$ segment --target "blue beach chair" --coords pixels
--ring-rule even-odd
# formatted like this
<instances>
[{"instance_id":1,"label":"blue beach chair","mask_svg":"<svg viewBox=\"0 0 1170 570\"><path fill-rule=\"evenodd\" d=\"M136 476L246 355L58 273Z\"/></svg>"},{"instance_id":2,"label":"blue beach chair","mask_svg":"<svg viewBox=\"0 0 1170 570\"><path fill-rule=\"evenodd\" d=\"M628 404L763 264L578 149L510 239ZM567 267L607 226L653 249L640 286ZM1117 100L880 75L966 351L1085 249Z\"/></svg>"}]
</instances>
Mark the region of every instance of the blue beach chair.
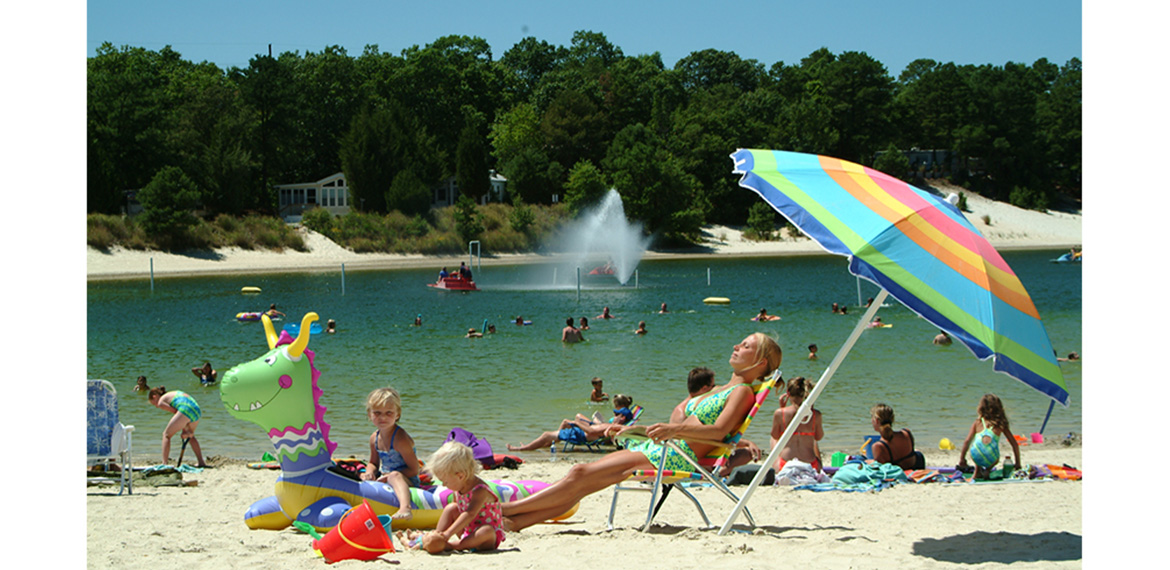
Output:
<instances>
[{"instance_id":1,"label":"blue beach chair","mask_svg":"<svg viewBox=\"0 0 1170 570\"><path fill-rule=\"evenodd\" d=\"M113 385L105 380L88 379L87 384L87 466L100 465L108 467L112 465L120 468L119 478L105 477L89 477L87 483L119 483L119 496L125 490L132 495L132 485L131 436L135 426L122 424L119 419L117 394Z\"/></svg>"},{"instance_id":2,"label":"blue beach chair","mask_svg":"<svg viewBox=\"0 0 1170 570\"><path fill-rule=\"evenodd\" d=\"M611 438L607 437L601 437L591 441L581 442L575 442L567 440L563 440L562 452L574 451L577 446L582 446L591 452L601 452L605 451L602 446L614 444ZM632 425L636 424L644 409L641 405L635 405L630 409L634 416L627 425Z\"/></svg>"}]
</instances>

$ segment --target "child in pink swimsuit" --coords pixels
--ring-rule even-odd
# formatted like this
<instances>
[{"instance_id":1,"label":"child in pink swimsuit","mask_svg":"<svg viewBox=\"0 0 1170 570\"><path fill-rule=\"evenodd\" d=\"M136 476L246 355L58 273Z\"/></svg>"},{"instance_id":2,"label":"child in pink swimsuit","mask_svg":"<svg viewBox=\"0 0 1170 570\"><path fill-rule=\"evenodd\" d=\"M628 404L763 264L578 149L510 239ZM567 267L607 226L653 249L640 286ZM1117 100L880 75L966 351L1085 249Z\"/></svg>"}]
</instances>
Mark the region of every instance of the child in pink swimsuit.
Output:
<instances>
[{"instance_id":1,"label":"child in pink swimsuit","mask_svg":"<svg viewBox=\"0 0 1170 570\"><path fill-rule=\"evenodd\" d=\"M434 531L428 533L398 534L401 541L409 548L416 549L421 547L431 554L436 554L450 550L469 550L486 551L495 550L505 539L502 523L501 507L498 498L477 474L481 467L470 448L460 442L450 441L438 449L426 462L426 469L447 487L456 492L456 502L445 506Z\"/></svg>"}]
</instances>

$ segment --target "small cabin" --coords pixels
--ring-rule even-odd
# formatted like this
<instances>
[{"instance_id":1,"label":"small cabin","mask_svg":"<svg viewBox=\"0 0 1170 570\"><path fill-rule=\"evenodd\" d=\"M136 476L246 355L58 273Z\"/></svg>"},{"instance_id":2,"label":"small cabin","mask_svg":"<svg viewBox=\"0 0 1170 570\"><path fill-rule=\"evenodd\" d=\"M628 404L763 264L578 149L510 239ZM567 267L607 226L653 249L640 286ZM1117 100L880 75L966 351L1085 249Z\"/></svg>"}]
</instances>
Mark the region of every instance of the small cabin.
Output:
<instances>
[{"instance_id":1,"label":"small cabin","mask_svg":"<svg viewBox=\"0 0 1170 570\"><path fill-rule=\"evenodd\" d=\"M458 184L455 177L452 175L433 188L431 208L441 208L455 204L459 196ZM508 198L506 190L507 179L493 170L489 170L490 186L488 193L477 202L481 205L485 205L490 202L505 202Z\"/></svg>"},{"instance_id":2,"label":"small cabin","mask_svg":"<svg viewBox=\"0 0 1170 570\"><path fill-rule=\"evenodd\" d=\"M314 182L277 185L275 187L279 195L279 215L287 221L299 221L303 211L316 207L323 207L336 217L349 213L351 205L346 177L341 171Z\"/></svg>"}]
</instances>

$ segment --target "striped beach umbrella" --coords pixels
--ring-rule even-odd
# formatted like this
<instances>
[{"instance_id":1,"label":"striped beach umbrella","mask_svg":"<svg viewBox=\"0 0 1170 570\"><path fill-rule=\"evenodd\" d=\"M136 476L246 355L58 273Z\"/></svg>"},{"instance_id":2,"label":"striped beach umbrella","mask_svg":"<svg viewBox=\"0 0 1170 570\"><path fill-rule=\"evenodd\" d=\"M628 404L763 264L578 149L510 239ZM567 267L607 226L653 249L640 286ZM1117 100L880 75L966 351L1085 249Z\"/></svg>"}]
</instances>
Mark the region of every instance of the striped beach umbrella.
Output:
<instances>
[{"instance_id":1,"label":"striped beach umbrella","mask_svg":"<svg viewBox=\"0 0 1170 570\"><path fill-rule=\"evenodd\" d=\"M828 252L849 257L849 272L876 284L882 289L796 415L811 413L812 404L888 294L968 347L979 360L992 359L994 369L1015 378L1067 407L1070 397L1046 331L1031 298L1011 268L961 212L944 199L876 170L835 158L777 150L742 149L732 154L734 172L742 175L739 184L755 193ZM775 446L765 465L770 465L800 421L794 420ZM725 533L758 482L754 482L720 532Z\"/></svg>"}]
</instances>

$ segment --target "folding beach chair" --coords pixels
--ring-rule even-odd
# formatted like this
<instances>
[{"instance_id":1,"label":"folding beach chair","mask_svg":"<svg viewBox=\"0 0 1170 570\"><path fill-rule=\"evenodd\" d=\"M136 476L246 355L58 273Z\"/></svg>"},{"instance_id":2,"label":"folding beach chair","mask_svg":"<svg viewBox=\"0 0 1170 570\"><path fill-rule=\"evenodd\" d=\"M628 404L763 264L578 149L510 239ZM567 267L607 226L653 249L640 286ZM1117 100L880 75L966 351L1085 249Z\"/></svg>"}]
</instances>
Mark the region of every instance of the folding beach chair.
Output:
<instances>
[{"instance_id":1,"label":"folding beach chair","mask_svg":"<svg viewBox=\"0 0 1170 570\"><path fill-rule=\"evenodd\" d=\"M711 485L734 503L739 503L739 497L729 489L718 472L730 459L743 435L773 388L783 377L778 369L767 380L753 387L756 399L740 427L721 442L705 457L693 460L682 451L673 439L662 442L663 446L674 450L692 464L694 471L675 471L663 469L667 453L663 453L657 470L637 470L625 481L614 486L614 493L607 525L609 529L613 529L613 522L619 493L625 491L651 492L647 519L641 531L648 530L662 503L672 488L676 488L695 505L707 528L713 527L700 502L682 483L703 481ZM745 508L744 513L753 528L756 522ZM637 485L625 485L634 481Z\"/></svg>"},{"instance_id":2,"label":"folding beach chair","mask_svg":"<svg viewBox=\"0 0 1170 570\"><path fill-rule=\"evenodd\" d=\"M599 452L604 451L601 446L613 444L612 438L603 436L594 440L581 443L563 440L562 452L570 451L574 451L577 446L585 446L589 452ZM634 405L631 410L633 417L627 425L632 425L636 424L644 409L641 405Z\"/></svg>"},{"instance_id":3,"label":"folding beach chair","mask_svg":"<svg viewBox=\"0 0 1170 570\"><path fill-rule=\"evenodd\" d=\"M106 380L88 379L87 384L87 467L99 464L108 467L112 465L120 468L119 478L105 477L89 477L87 482L98 482L119 483L119 496L125 490L132 495L131 435L135 427L122 424L119 420L117 396L114 386Z\"/></svg>"}]
</instances>

